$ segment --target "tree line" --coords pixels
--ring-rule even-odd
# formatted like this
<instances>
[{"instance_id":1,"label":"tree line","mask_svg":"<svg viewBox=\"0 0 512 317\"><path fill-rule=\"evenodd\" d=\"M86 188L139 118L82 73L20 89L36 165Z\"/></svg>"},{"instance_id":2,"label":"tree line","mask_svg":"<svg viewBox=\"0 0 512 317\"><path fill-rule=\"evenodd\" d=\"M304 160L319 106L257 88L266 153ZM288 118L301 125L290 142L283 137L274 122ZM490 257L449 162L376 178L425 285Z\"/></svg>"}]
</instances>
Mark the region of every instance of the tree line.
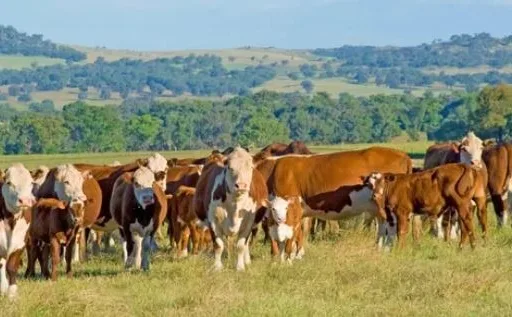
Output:
<instances>
[{"instance_id":1,"label":"tree line","mask_svg":"<svg viewBox=\"0 0 512 317\"><path fill-rule=\"evenodd\" d=\"M406 67L419 68L431 66L442 67L447 66L463 68L487 65L499 68L512 63L512 35L501 38L494 38L488 33L480 33L473 35L464 34L451 36L450 40L446 41L437 40L430 44L425 43L417 46L407 47L391 47L357 46L346 45L338 48L320 48L312 51L318 56L331 57L341 60L348 66L363 66L384 68L393 67Z\"/></svg>"},{"instance_id":2,"label":"tree line","mask_svg":"<svg viewBox=\"0 0 512 317\"><path fill-rule=\"evenodd\" d=\"M81 61L86 59L86 54L70 47L56 44L48 40L44 40L42 35L38 34L29 35L18 31L13 26L8 26L0 25L0 54L6 54L14 55L18 54L26 56L42 56L65 59L67 61L74 62Z\"/></svg>"},{"instance_id":3,"label":"tree line","mask_svg":"<svg viewBox=\"0 0 512 317\"><path fill-rule=\"evenodd\" d=\"M177 102L160 102L145 98L128 98L122 105L101 107L92 106L80 101L65 106L62 111L56 111L51 101L30 104L30 111L19 112L5 104L0 106L0 153L9 154L153 150L176 150L210 148L223 148L237 143L251 147L259 147L273 142L299 139L309 143L328 144L372 142L386 142L406 132L411 139L417 139L424 133L432 140L458 139L470 129L474 129L480 136L506 138L512 136L512 86L501 85L484 89L479 92L463 93L436 96L427 91L421 98L407 93L400 95L376 95L368 97L355 97L344 92L335 100L325 93L307 94L263 91L251 95L234 97L226 101L210 101L189 99Z\"/></svg>"},{"instance_id":4,"label":"tree line","mask_svg":"<svg viewBox=\"0 0 512 317\"><path fill-rule=\"evenodd\" d=\"M128 59L124 58L113 62L106 62L101 56L94 63L83 65L56 65L27 69L17 70L5 69L0 71L0 85L27 86L35 85L35 89L42 91L58 91L65 87L79 88L81 93L87 94L89 87L93 87L99 90L104 99L108 99L111 92L119 92L124 99L131 93L146 94L149 87L149 93L153 96L159 96L166 90L170 90L175 97L187 93L197 96L222 96L228 94L247 95L251 89L277 76L274 67L261 65L253 67L249 66L241 70L228 70L223 66L221 57L207 54L198 56L191 54L186 57L162 58L146 61Z\"/></svg>"}]
</instances>

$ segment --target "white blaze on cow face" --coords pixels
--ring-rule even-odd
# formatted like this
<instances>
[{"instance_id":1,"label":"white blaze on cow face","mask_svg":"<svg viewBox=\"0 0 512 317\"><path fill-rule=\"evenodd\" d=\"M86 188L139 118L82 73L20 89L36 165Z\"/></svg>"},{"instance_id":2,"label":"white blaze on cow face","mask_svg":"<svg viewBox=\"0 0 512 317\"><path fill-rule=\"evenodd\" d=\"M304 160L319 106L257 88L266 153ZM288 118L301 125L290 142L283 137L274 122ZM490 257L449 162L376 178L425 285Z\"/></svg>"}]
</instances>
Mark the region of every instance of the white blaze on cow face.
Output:
<instances>
[{"instance_id":1,"label":"white blaze on cow face","mask_svg":"<svg viewBox=\"0 0 512 317\"><path fill-rule=\"evenodd\" d=\"M226 168L225 177L228 188L231 193L235 193L237 196L249 192L252 180L253 168L253 160L251 155L241 147L236 147L232 153L228 155L226 164Z\"/></svg>"},{"instance_id":2,"label":"white blaze on cow face","mask_svg":"<svg viewBox=\"0 0 512 317\"><path fill-rule=\"evenodd\" d=\"M293 234L293 228L286 224L287 212L288 214L289 201L278 196L270 199L270 207L271 215L277 225L269 227L269 234L271 238L277 241L282 242L292 238Z\"/></svg>"},{"instance_id":3,"label":"white blaze on cow face","mask_svg":"<svg viewBox=\"0 0 512 317\"><path fill-rule=\"evenodd\" d=\"M155 175L156 178L156 182L161 188L165 190L166 186L166 182L168 166L167 160L164 157L158 153L155 153L147 159L147 165L146 167L150 169Z\"/></svg>"},{"instance_id":4,"label":"white blaze on cow face","mask_svg":"<svg viewBox=\"0 0 512 317\"><path fill-rule=\"evenodd\" d=\"M2 194L8 211L13 214L16 214L25 209L32 207L35 203L35 198L33 194L33 179L29 171L21 164L17 163L8 168L5 173L4 182L2 186Z\"/></svg>"},{"instance_id":5,"label":"white blaze on cow face","mask_svg":"<svg viewBox=\"0 0 512 317\"><path fill-rule=\"evenodd\" d=\"M72 165L70 164L58 165L55 172L55 180L54 189L57 195L58 199L69 203L74 204L84 205L87 198L83 191L83 184L85 179L89 177L89 171L80 172Z\"/></svg>"},{"instance_id":6,"label":"white blaze on cow face","mask_svg":"<svg viewBox=\"0 0 512 317\"><path fill-rule=\"evenodd\" d=\"M153 172L149 168L142 166L135 171L133 175L133 186L134 194L138 204L144 209L149 205L154 204L154 197L153 184L155 181L155 176Z\"/></svg>"},{"instance_id":7,"label":"white blaze on cow face","mask_svg":"<svg viewBox=\"0 0 512 317\"><path fill-rule=\"evenodd\" d=\"M472 132L469 132L466 137L462 139L460 147L460 161L463 163L472 164L476 166L481 167L483 147L483 141L479 138Z\"/></svg>"}]
</instances>

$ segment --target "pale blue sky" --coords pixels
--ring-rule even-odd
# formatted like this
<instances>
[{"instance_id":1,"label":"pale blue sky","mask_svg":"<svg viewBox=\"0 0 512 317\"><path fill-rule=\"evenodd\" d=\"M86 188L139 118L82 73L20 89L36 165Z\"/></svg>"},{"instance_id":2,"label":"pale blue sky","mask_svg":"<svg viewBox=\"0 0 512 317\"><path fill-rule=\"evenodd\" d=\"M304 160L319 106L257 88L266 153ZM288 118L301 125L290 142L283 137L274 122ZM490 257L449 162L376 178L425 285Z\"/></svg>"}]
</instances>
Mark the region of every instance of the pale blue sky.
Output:
<instances>
[{"instance_id":1,"label":"pale blue sky","mask_svg":"<svg viewBox=\"0 0 512 317\"><path fill-rule=\"evenodd\" d=\"M344 44L397 45L413 45L431 41L436 38L447 39L451 34L488 32L495 36L512 35L512 0L283 0L183 0L5 0L0 7L0 24L12 25L24 32L39 33L56 42L63 43L145 50L157 50L203 48L227 48L247 45L292 48L336 47Z\"/></svg>"}]
</instances>

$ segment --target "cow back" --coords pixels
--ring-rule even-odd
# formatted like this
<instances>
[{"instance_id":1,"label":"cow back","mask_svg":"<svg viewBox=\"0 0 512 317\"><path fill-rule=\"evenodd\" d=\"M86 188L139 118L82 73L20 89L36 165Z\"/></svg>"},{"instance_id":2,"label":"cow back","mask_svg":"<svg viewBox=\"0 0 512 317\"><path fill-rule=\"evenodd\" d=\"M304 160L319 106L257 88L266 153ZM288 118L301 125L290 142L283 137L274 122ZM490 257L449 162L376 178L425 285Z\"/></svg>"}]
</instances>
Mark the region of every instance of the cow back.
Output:
<instances>
[{"instance_id":1,"label":"cow back","mask_svg":"<svg viewBox=\"0 0 512 317\"><path fill-rule=\"evenodd\" d=\"M460 153L457 144L450 142L435 144L429 147L425 155L424 164L424 169L433 168L444 164L455 163L460 162Z\"/></svg>"},{"instance_id":2,"label":"cow back","mask_svg":"<svg viewBox=\"0 0 512 317\"><path fill-rule=\"evenodd\" d=\"M503 143L485 148L482 155L483 160L487 169L488 179L488 187L491 195L497 195L505 192L508 188L512 172L512 144Z\"/></svg>"}]
</instances>

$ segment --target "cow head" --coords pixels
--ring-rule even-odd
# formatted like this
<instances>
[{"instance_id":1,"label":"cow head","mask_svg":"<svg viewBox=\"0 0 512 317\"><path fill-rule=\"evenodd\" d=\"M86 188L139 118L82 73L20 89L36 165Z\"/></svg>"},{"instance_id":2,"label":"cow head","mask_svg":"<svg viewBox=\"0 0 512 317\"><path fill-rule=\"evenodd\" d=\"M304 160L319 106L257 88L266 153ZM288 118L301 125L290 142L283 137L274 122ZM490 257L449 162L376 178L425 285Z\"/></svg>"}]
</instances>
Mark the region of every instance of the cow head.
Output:
<instances>
[{"instance_id":1,"label":"cow head","mask_svg":"<svg viewBox=\"0 0 512 317\"><path fill-rule=\"evenodd\" d=\"M270 215L276 224L269 233L273 239L279 242L283 242L287 240L292 238L293 234L293 228L287 220L288 216L289 210L295 202L293 199L287 199L277 196L271 198L269 202L269 207Z\"/></svg>"},{"instance_id":2,"label":"cow head","mask_svg":"<svg viewBox=\"0 0 512 317\"><path fill-rule=\"evenodd\" d=\"M91 177L89 171L80 172L71 164L64 164L56 167L55 176L54 190L59 200L66 202L72 206L76 205L82 209L85 205L87 198L83 191L84 180Z\"/></svg>"},{"instance_id":3,"label":"cow head","mask_svg":"<svg viewBox=\"0 0 512 317\"><path fill-rule=\"evenodd\" d=\"M463 163L471 164L481 168L482 162L482 153L484 148L483 141L479 138L472 132L469 132L462 140L459 146L460 156L460 161Z\"/></svg>"},{"instance_id":4,"label":"cow head","mask_svg":"<svg viewBox=\"0 0 512 317\"><path fill-rule=\"evenodd\" d=\"M161 188L165 190L166 188L167 172L169 167L168 162L163 156L158 153L155 153L148 158L143 160L138 160L139 167L140 166L148 167L147 168L154 173L154 177L155 181Z\"/></svg>"},{"instance_id":5,"label":"cow head","mask_svg":"<svg viewBox=\"0 0 512 317\"><path fill-rule=\"evenodd\" d=\"M381 173L377 172L372 172L368 176L364 178L364 185L368 187L372 192L372 199L375 203L377 205L378 211L377 215L383 219L388 219L385 210L385 194L387 182L396 180L394 175L385 175Z\"/></svg>"},{"instance_id":6,"label":"cow head","mask_svg":"<svg viewBox=\"0 0 512 317\"><path fill-rule=\"evenodd\" d=\"M248 193L251 186L252 181L253 167L253 160L251 155L247 151L240 147L236 147L227 157L225 171L226 182L228 187L228 189L231 193L235 193L237 197Z\"/></svg>"},{"instance_id":7,"label":"cow head","mask_svg":"<svg viewBox=\"0 0 512 317\"><path fill-rule=\"evenodd\" d=\"M144 166L140 166L134 173L132 178L133 188L134 194L137 202L144 210L148 206L154 204L154 195L153 184L155 181L155 176L153 172L148 168Z\"/></svg>"},{"instance_id":8,"label":"cow head","mask_svg":"<svg viewBox=\"0 0 512 317\"><path fill-rule=\"evenodd\" d=\"M35 198L32 191L33 189L33 179L29 171L20 163L16 163L11 166L5 171L4 178L4 182L1 189L2 194L8 211L13 214L16 214L27 209L32 207L35 203Z\"/></svg>"},{"instance_id":9,"label":"cow head","mask_svg":"<svg viewBox=\"0 0 512 317\"><path fill-rule=\"evenodd\" d=\"M49 172L49 168L47 166L41 165L43 166L39 166L36 170L30 172L32 177L33 177L33 194L36 195L39 190L41 186L45 181Z\"/></svg>"}]
</instances>

